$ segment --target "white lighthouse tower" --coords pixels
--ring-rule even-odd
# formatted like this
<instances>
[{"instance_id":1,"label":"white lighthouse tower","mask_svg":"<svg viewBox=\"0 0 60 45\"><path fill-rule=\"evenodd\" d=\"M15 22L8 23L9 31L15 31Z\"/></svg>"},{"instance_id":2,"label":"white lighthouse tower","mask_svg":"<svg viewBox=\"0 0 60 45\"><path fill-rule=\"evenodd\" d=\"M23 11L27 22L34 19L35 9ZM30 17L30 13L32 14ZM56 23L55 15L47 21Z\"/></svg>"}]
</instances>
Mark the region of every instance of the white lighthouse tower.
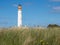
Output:
<instances>
[{"instance_id":1,"label":"white lighthouse tower","mask_svg":"<svg viewBox=\"0 0 60 45\"><path fill-rule=\"evenodd\" d=\"M20 5L18 5L18 27L21 27L22 25L22 6Z\"/></svg>"}]
</instances>

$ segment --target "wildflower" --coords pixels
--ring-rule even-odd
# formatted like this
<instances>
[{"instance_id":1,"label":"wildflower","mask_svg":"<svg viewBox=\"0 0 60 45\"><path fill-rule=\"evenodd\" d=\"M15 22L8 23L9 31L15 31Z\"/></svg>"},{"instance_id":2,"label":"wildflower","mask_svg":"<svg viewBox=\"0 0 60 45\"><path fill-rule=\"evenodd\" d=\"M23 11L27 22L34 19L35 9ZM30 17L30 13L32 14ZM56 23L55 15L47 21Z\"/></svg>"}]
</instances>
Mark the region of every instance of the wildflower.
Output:
<instances>
[{"instance_id":1,"label":"wildflower","mask_svg":"<svg viewBox=\"0 0 60 45\"><path fill-rule=\"evenodd\" d=\"M40 42L43 42L43 40L40 40Z\"/></svg>"},{"instance_id":2,"label":"wildflower","mask_svg":"<svg viewBox=\"0 0 60 45\"><path fill-rule=\"evenodd\" d=\"M46 44L44 43L42 43L42 45Z\"/></svg>"},{"instance_id":3,"label":"wildflower","mask_svg":"<svg viewBox=\"0 0 60 45\"><path fill-rule=\"evenodd\" d=\"M46 44L48 45L48 41Z\"/></svg>"}]
</instances>

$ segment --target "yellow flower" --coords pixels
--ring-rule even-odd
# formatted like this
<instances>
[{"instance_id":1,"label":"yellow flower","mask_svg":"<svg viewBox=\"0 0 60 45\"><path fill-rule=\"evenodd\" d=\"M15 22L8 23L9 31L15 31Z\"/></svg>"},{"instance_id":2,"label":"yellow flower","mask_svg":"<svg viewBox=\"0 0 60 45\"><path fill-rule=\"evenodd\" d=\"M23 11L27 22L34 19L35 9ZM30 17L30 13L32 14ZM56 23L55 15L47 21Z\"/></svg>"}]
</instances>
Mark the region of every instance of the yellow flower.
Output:
<instances>
[{"instance_id":1,"label":"yellow flower","mask_svg":"<svg viewBox=\"0 0 60 45\"><path fill-rule=\"evenodd\" d=\"M40 42L43 42L43 40L40 40Z\"/></svg>"},{"instance_id":2,"label":"yellow flower","mask_svg":"<svg viewBox=\"0 0 60 45\"><path fill-rule=\"evenodd\" d=\"M44 45L46 43L41 44Z\"/></svg>"},{"instance_id":3,"label":"yellow flower","mask_svg":"<svg viewBox=\"0 0 60 45\"><path fill-rule=\"evenodd\" d=\"M45 43L48 44L48 43L49 42Z\"/></svg>"}]
</instances>

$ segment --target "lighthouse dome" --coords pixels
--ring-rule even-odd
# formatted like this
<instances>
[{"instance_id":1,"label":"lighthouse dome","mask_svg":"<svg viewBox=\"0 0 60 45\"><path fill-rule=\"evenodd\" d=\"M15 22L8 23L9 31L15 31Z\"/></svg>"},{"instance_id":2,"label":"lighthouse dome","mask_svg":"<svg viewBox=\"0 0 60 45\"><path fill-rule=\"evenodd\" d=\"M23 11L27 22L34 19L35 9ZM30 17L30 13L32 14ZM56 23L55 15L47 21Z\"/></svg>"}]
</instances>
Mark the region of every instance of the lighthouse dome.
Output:
<instances>
[{"instance_id":1,"label":"lighthouse dome","mask_svg":"<svg viewBox=\"0 0 60 45\"><path fill-rule=\"evenodd\" d=\"M18 6L22 6L20 3Z\"/></svg>"},{"instance_id":2,"label":"lighthouse dome","mask_svg":"<svg viewBox=\"0 0 60 45\"><path fill-rule=\"evenodd\" d=\"M19 10L23 9L22 8L21 4L19 4L18 7Z\"/></svg>"}]
</instances>

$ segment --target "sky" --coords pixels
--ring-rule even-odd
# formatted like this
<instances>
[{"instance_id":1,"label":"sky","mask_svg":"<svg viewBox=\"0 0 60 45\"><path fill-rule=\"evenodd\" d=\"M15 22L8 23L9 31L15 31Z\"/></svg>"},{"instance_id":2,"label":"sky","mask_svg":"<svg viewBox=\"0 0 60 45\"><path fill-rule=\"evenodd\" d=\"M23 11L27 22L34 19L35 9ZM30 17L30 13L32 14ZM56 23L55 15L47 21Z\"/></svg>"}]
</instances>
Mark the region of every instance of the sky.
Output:
<instances>
[{"instance_id":1,"label":"sky","mask_svg":"<svg viewBox=\"0 0 60 45\"><path fill-rule=\"evenodd\" d=\"M17 26L17 22L18 12L18 4L21 4L22 6L22 21L23 25L33 26L34 25L47 26L49 24L56 24L60 25L60 0L0 0L0 26L5 26L6 27L13 26Z\"/></svg>"}]
</instances>

